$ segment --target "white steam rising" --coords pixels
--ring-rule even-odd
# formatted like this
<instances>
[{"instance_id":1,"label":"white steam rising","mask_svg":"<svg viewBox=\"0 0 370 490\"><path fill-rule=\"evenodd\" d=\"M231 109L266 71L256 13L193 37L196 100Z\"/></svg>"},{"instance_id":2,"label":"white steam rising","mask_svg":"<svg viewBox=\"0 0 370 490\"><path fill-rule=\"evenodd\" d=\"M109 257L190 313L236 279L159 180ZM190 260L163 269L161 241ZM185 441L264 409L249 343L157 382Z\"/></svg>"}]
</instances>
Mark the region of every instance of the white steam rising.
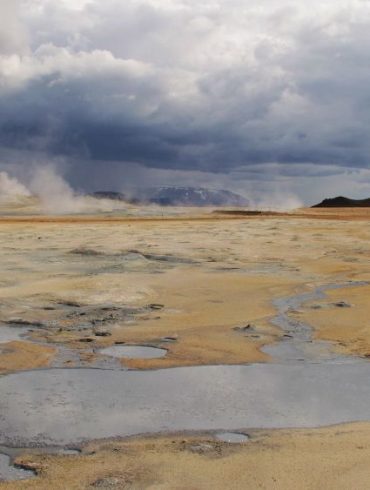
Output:
<instances>
[{"instance_id":1,"label":"white steam rising","mask_svg":"<svg viewBox=\"0 0 370 490\"><path fill-rule=\"evenodd\" d=\"M48 214L69 214L99 212L110 212L118 209L122 209L126 206L125 203L115 202L102 199L95 199L90 197L77 194L61 175L57 171L55 167L51 165L40 165L33 168L31 175L27 182L23 183L15 177L11 177L7 172L0 172L0 203L12 203L19 202L26 197L37 196L40 202L42 212Z\"/></svg>"},{"instance_id":2,"label":"white steam rising","mask_svg":"<svg viewBox=\"0 0 370 490\"><path fill-rule=\"evenodd\" d=\"M127 203L108 199L98 199L89 196L78 194L60 174L60 168L54 163L32 165L28 172L18 172L19 180L5 171L0 172L0 203L7 203L23 202L26 206L27 198L35 195L38 199L28 200L32 208L31 212L39 212L41 207L41 212L48 214L76 214L121 211L129 209ZM246 196L249 202L248 208L266 210L292 210L303 206L302 202L288 189L282 189L277 186L273 189L270 188L268 192L253 188L248 185L236 187L235 191ZM228 188L227 182L218 182L217 188ZM194 181L188 175L189 181L185 183L191 187ZM166 182L170 186L176 184L173 182ZM130 195L126 188L123 194ZM178 183L178 174L176 183Z\"/></svg>"},{"instance_id":3,"label":"white steam rising","mask_svg":"<svg viewBox=\"0 0 370 490\"><path fill-rule=\"evenodd\" d=\"M15 201L22 197L27 197L31 195L30 191L21 183L15 178L10 177L6 172L0 172L0 202L10 202Z\"/></svg>"},{"instance_id":4,"label":"white steam rising","mask_svg":"<svg viewBox=\"0 0 370 490\"><path fill-rule=\"evenodd\" d=\"M40 199L43 210L49 214L69 214L84 211L85 199L75 194L75 193L68 183L59 175L57 173L53 167L49 166L36 167L29 185L29 187L33 194L37 195Z\"/></svg>"},{"instance_id":5,"label":"white steam rising","mask_svg":"<svg viewBox=\"0 0 370 490\"><path fill-rule=\"evenodd\" d=\"M274 192L270 195L266 195L260 196L254 199L249 199L249 207L256 209L263 210L284 211L288 211L300 208L304 206L303 202L299 198L293 194L276 192Z\"/></svg>"}]
</instances>

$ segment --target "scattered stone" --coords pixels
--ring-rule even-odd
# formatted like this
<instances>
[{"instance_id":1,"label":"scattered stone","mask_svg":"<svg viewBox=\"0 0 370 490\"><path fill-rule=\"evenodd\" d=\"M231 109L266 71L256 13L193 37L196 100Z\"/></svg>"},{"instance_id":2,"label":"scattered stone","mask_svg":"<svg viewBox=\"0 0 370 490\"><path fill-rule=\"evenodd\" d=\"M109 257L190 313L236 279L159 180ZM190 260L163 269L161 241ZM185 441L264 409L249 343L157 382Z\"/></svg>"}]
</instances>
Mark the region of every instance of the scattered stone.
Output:
<instances>
[{"instance_id":1,"label":"scattered stone","mask_svg":"<svg viewBox=\"0 0 370 490\"><path fill-rule=\"evenodd\" d=\"M334 302L334 306L344 308L350 308L352 305L344 301L340 301L335 303Z\"/></svg>"},{"instance_id":2,"label":"scattered stone","mask_svg":"<svg viewBox=\"0 0 370 490\"><path fill-rule=\"evenodd\" d=\"M242 326L234 327L234 330L237 331L241 331L254 330L256 327L252 324L248 324L244 326Z\"/></svg>"},{"instance_id":3,"label":"scattered stone","mask_svg":"<svg viewBox=\"0 0 370 490\"><path fill-rule=\"evenodd\" d=\"M13 325L30 326L40 328L42 328L46 326L42 323L37 321L29 321L21 319L11 319L6 322L9 325Z\"/></svg>"},{"instance_id":4,"label":"scattered stone","mask_svg":"<svg viewBox=\"0 0 370 490\"><path fill-rule=\"evenodd\" d=\"M94 482L90 486L91 488L104 489L122 489L127 488L127 486L132 484L132 480L129 476L123 475L118 476L111 476L103 478L100 478Z\"/></svg>"},{"instance_id":5,"label":"scattered stone","mask_svg":"<svg viewBox=\"0 0 370 490\"><path fill-rule=\"evenodd\" d=\"M89 343L94 341L94 339L90 338L81 338L80 337L79 342Z\"/></svg>"},{"instance_id":6,"label":"scattered stone","mask_svg":"<svg viewBox=\"0 0 370 490\"><path fill-rule=\"evenodd\" d=\"M112 335L111 332L107 331L103 330L105 331L98 331L94 332L94 335L100 337L107 337Z\"/></svg>"},{"instance_id":7,"label":"scattered stone","mask_svg":"<svg viewBox=\"0 0 370 490\"><path fill-rule=\"evenodd\" d=\"M79 255L88 256L99 256L104 255L102 252L92 249L81 247L82 248L77 248L70 251L69 250L69 254Z\"/></svg>"},{"instance_id":8,"label":"scattered stone","mask_svg":"<svg viewBox=\"0 0 370 490\"><path fill-rule=\"evenodd\" d=\"M153 310L160 310L164 308L164 305L162 304L151 303L153 304L149 304L148 307Z\"/></svg>"},{"instance_id":9,"label":"scattered stone","mask_svg":"<svg viewBox=\"0 0 370 490\"><path fill-rule=\"evenodd\" d=\"M61 300L56 303L62 306L73 307L77 308L81 307L81 303L80 305L79 303L74 301L68 300L65 301Z\"/></svg>"},{"instance_id":10,"label":"scattered stone","mask_svg":"<svg viewBox=\"0 0 370 490\"><path fill-rule=\"evenodd\" d=\"M173 342L177 341L178 337L176 336L165 336L167 337L162 337L161 340L163 342Z\"/></svg>"}]
</instances>

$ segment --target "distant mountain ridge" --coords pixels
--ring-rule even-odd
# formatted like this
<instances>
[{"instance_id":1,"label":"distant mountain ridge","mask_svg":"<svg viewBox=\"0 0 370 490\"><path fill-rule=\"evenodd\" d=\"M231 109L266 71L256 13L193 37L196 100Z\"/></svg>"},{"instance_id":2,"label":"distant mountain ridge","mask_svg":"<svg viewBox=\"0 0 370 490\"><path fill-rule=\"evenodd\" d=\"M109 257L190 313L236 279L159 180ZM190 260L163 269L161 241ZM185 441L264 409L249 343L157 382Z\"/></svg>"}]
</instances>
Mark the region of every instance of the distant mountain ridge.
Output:
<instances>
[{"instance_id":1,"label":"distant mountain ridge","mask_svg":"<svg viewBox=\"0 0 370 490\"><path fill-rule=\"evenodd\" d=\"M163 187L139 189L128 196L121 192L101 191L95 192L91 195L96 198L101 198L125 201L131 203L141 203L156 204L164 206L233 206L240 207L248 205L248 200L242 196L227 190L213 190L204 188L169 186Z\"/></svg>"},{"instance_id":2,"label":"distant mountain ridge","mask_svg":"<svg viewBox=\"0 0 370 490\"><path fill-rule=\"evenodd\" d=\"M366 199L357 200L348 198L343 196L338 196L334 198L329 198L325 199L321 202L312 206L312 208L338 207L370 207L370 198Z\"/></svg>"},{"instance_id":3,"label":"distant mountain ridge","mask_svg":"<svg viewBox=\"0 0 370 490\"><path fill-rule=\"evenodd\" d=\"M124 194L119 192L109 191L99 191L92 193L91 196L98 199L109 199L114 200L125 201L129 202L131 200Z\"/></svg>"}]
</instances>

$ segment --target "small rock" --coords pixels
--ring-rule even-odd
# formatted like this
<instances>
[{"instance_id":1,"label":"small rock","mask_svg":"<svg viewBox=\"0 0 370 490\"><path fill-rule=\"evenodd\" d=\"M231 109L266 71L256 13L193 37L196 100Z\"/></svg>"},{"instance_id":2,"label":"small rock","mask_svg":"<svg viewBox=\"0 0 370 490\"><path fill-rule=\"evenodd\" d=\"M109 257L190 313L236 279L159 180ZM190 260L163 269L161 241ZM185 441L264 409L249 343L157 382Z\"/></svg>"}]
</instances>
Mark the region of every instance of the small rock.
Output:
<instances>
[{"instance_id":1,"label":"small rock","mask_svg":"<svg viewBox=\"0 0 370 490\"><path fill-rule=\"evenodd\" d=\"M104 255L102 252L92 249L81 247L82 248L77 248L70 251L69 252L70 254L88 256L97 256Z\"/></svg>"},{"instance_id":2,"label":"small rock","mask_svg":"<svg viewBox=\"0 0 370 490\"><path fill-rule=\"evenodd\" d=\"M79 342L89 343L94 341L94 339L90 338L81 338L80 337Z\"/></svg>"},{"instance_id":3,"label":"small rock","mask_svg":"<svg viewBox=\"0 0 370 490\"><path fill-rule=\"evenodd\" d=\"M163 304L159 304L153 303L154 304L149 304L148 307L153 310L159 310L164 308L164 305Z\"/></svg>"},{"instance_id":4,"label":"small rock","mask_svg":"<svg viewBox=\"0 0 370 490\"><path fill-rule=\"evenodd\" d=\"M334 302L334 306L344 308L350 308L352 305L344 301L340 301L335 303Z\"/></svg>"},{"instance_id":5,"label":"small rock","mask_svg":"<svg viewBox=\"0 0 370 490\"><path fill-rule=\"evenodd\" d=\"M75 307L78 308L82 306L78 303L74 301L65 300L67 301L60 300L62 301L58 301L58 304L62 306L73 307Z\"/></svg>"},{"instance_id":6,"label":"small rock","mask_svg":"<svg viewBox=\"0 0 370 490\"><path fill-rule=\"evenodd\" d=\"M245 331L255 329L255 326L252 324L248 324L244 326L242 326L234 327L234 330L237 331Z\"/></svg>"},{"instance_id":7,"label":"small rock","mask_svg":"<svg viewBox=\"0 0 370 490\"><path fill-rule=\"evenodd\" d=\"M177 341L177 336L165 336L167 337L162 337L161 340L163 342L173 342Z\"/></svg>"},{"instance_id":8,"label":"small rock","mask_svg":"<svg viewBox=\"0 0 370 490\"><path fill-rule=\"evenodd\" d=\"M112 335L111 332L107 331L98 331L94 332L94 335L100 337L107 337Z\"/></svg>"},{"instance_id":9,"label":"small rock","mask_svg":"<svg viewBox=\"0 0 370 490\"><path fill-rule=\"evenodd\" d=\"M28 326L37 327L41 328L46 326L42 323L37 321L29 321L21 319L11 319L6 323L9 325L15 325Z\"/></svg>"}]
</instances>

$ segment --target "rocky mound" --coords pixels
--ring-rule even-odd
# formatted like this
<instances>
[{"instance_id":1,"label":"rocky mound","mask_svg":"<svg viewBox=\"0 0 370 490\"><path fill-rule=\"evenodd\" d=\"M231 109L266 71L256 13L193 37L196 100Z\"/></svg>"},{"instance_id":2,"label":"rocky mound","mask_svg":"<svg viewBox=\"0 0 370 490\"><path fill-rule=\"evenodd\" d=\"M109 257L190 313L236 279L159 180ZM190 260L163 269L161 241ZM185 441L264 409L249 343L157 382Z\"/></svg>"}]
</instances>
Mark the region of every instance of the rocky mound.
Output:
<instances>
[{"instance_id":1,"label":"rocky mound","mask_svg":"<svg viewBox=\"0 0 370 490\"><path fill-rule=\"evenodd\" d=\"M358 200L347 198L348 197L338 196L339 197L325 199L321 202L311 207L313 208L338 207L370 207L370 198L366 199Z\"/></svg>"}]
</instances>

